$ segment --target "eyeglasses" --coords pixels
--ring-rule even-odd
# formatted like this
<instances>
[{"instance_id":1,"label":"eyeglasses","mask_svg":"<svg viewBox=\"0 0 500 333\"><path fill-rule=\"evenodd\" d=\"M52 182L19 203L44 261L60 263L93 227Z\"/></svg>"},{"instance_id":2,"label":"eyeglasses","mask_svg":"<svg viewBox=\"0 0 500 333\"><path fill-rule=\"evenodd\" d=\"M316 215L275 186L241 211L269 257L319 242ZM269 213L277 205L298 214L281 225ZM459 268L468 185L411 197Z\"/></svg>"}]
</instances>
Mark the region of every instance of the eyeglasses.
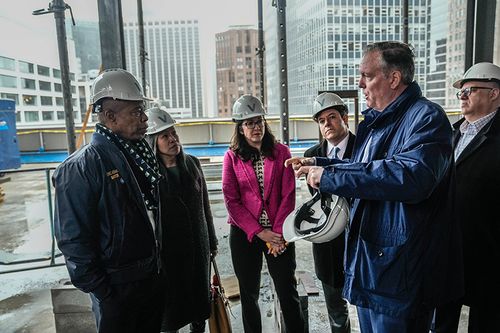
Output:
<instances>
[{"instance_id":1,"label":"eyeglasses","mask_svg":"<svg viewBox=\"0 0 500 333\"><path fill-rule=\"evenodd\" d=\"M471 94L472 92L476 90L483 89L492 90L496 88L484 87L466 87L468 88L464 88L457 92L456 95L457 99L468 98Z\"/></svg>"},{"instance_id":2,"label":"eyeglasses","mask_svg":"<svg viewBox=\"0 0 500 333\"><path fill-rule=\"evenodd\" d=\"M260 119L256 121L248 121L243 123L242 125L243 125L249 129L254 129L256 125L257 126L260 128L262 128L264 125L264 120L262 119Z\"/></svg>"}]
</instances>

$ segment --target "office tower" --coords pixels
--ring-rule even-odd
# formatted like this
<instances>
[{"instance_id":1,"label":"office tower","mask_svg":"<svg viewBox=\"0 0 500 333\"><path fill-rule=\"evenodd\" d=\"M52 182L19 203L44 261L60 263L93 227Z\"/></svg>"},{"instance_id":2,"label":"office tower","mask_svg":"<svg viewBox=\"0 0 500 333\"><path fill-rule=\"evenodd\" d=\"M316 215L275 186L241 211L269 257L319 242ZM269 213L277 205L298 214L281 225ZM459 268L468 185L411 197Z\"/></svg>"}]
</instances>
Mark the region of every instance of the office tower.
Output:
<instances>
[{"instance_id":1,"label":"office tower","mask_svg":"<svg viewBox=\"0 0 500 333\"><path fill-rule=\"evenodd\" d=\"M147 92L149 96L169 105L173 112L186 117L204 117L203 108L202 85L200 63L200 50L198 20L169 20L167 21L154 21L144 22L144 29L145 49L147 53L146 70ZM127 68L140 79L139 37L138 30L138 23L124 23L125 55Z\"/></svg>"},{"instance_id":2,"label":"office tower","mask_svg":"<svg viewBox=\"0 0 500 333\"><path fill-rule=\"evenodd\" d=\"M81 73L85 74L92 70L96 70L100 69L101 63L101 56L100 39L98 22L77 21L75 26L71 25L67 25L72 31L72 35L74 40L76 56L80 59Z\"/></svg>"},{"instance_id":3,"label":"office tower","mask_svg":"<svg viewBox=\"0 0 500 333\"><path fill-rule=\"evenodd\" d=\"M319 91L328 90L332 91L358 89L359 67L363 49L366 45L373 42L391 40L403 41L402 0L364 0L355 2L343 0L313 0L307 1L289 0L286 7L287 22L288 86L290 114L310 114L313 100ZM427 70L426 59L428 55L428 0L409 0L409 43L414 47L416 68L415 79L424 89ZM278 60L276 46L276 27L270 28L269 25L276 25L276 10L269 1L265 8L265 25L268 108L273 113L279 113L279 85L271 83L278 81L277 73ZM364 97L360 95L362 103L364 108ZM354 108L350 104L350 111Z\"/></svg>"},{"instance_id":4,"label":"office tower","mask_svg":"<svg viewBox=\"0 0 500 333\"><path fill-rule=\"evenodd\" d=\"M227 31L216 34L216 66L217 88L218 113L219 117L231 117L231 111L234 101L244 94L250 94L260 98L260 68L256 50L258 47L258 30L249 26L233 26Z\"/></svg>"},{"instance_id":5,"label":"office tower","mask_svg":"<svg viewBox=\"0 0 500 333\"><path fill-rule=\"evenodd\" d=\"M447 68L446 91L446 103L445 108L448 110L456 110L460 109L460 102L455 96L457 89L452 86L453 82L459 79L463 76L465 69L465 53L466 31L466 11L467 1L463 0L448 0L448 17L447 22L448 26L447 51Z\"/></svg>"},{"instance_id":6,"label":"office tower","mask_svg":"<svg viewBox=\"0 0 500 333\"><path fill-rule=\"evenodd\" d=\"M429 52L426 88L426 97L445 108L446 104L446 87L448 79L447 76L447 49L448 23L446 19L448 16L448 3L444 1L432 1L430 8Z\"/></svg>"}]
</instances>

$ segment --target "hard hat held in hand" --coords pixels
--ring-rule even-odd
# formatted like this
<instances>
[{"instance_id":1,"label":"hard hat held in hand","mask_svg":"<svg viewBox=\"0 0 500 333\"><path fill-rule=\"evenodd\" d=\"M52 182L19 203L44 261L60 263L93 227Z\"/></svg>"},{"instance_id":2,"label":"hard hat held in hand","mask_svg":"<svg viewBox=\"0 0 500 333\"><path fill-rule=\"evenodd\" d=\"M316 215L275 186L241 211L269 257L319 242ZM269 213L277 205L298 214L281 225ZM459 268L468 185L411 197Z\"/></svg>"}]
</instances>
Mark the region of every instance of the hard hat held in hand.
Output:
<instances>
[{"instance_id":1,"label":"hard hat held in hand","mask_svg":"<svg viewBox=\"0 0 500 333\"><path fill-rule=\"evenodd\" d=\"M349 219L349 205L345 198L334 195L321 194L319 191L312 198L299 207L286 218L283 227L283 237L288 242L293 242L301 239L316 243L322 243L327 242L339 236L344 231Z\"/></svg>"},{"instance_id":2,"label":"hard hat held in hand","mask_svg":"<svg viewBox=\"0 0 500 333\"><path fill-rule=\"evenodd\" d=\"M95 107L103 98L111 98L120 100L131 101L152 100L144 96L141 86L135 77L129 72L119 68L109 69L104 71L96 77L92 84L90 94L90 102L94 107L94 111L99 112Z\"/></svg>"},{"instance_id":3,"label":"hard hat held in hand","mask_svg":"<svg viewBox=\"0 0 500 333\"><path fill-rule=\"evenodd\" d=\"M476 64L472 66L464 73L463 78L453 83L453 87L457 88L461 88L464 83L468 81L497 81L500 85L500 67L494 64L487 62L482 62Z\"/></svg>"},{"instance_id":4,"label":"hard hat held in hand","mask_svg":"<svg viewBox=\"0 0 500 333\"><path fill-rule=\"evenodd\" d=\"M258 116L265 116L266 112L262 103L259 99L251 95L243 95L237 99L233 105L232 112L232 120L236 122L236 121L240 121Z\"/></svg>"},{"instance_id":5,"label":"hard hat held in hand","mask_svg":"<svg viewBox=\"0 0 500 333\"><path fill-rule=\"evenodd\" d=\"M318 116L322 111L332 108L334 108L340 111L347 112L347 107L342 99L336 94L329 92L323 92L316 97L313 104L313 112L312 110L313 119L316 120Z\"/></svg>"},{"instance_id":6,"label":"hard hat held in hand","mask_svg":"<svg viewBox=\"0 0 500 333\"><path fill-rule=\"evenodd\" d=\"M148 126L147 135L152 135L160 132L173 126L176 122L171 116L165 109L165 107L154 107L146 110L146 114L148 118Z\"/></svg>"}]
</instances>

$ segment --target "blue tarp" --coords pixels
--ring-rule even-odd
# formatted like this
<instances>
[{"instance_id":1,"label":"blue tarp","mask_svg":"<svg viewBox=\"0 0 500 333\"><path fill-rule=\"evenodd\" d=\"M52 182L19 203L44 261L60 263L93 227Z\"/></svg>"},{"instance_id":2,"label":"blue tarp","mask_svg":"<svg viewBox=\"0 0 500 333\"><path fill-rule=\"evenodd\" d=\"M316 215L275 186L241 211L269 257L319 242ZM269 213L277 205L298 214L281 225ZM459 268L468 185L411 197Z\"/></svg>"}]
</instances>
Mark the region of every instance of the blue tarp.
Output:
<instances>
[{"instance_id":1,"label":"blue tarp","mask_svg":"<svg viewBox=\"0 0 500 333\"><path fill-rule=\"evenodd\" d=\"M0 99L0 170L13 169L21 167L21 162L19 149L16 132L15 100L7 99Z\"/></svg>"}]
</instances>

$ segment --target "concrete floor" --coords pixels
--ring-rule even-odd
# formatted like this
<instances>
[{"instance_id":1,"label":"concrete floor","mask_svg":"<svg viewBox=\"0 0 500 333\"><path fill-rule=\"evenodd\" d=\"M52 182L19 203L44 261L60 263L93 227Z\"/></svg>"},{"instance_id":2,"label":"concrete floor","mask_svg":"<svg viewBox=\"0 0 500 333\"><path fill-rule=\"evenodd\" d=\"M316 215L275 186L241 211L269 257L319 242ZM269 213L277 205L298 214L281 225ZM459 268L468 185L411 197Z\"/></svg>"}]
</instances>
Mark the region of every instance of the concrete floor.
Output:
<instances>
[{"instance_id":1,"label":"concrete floor","mask_svg":"<svg viewBox=\"0 0 500 333\"><path fill-rule=\"evenodd\" d=\"M0 261L7 262L15 260L49 256L51 247L49 217L45 172L28 172L8 175L12 180L1 185L5 192L5 201L0 204ZM55 326L50 292L51 288L58 287L69 278L66 269L64 266L0 274L0 333L55 333ZM222 277L233 275L228 242L229 227L226 221L227 213L222 200L222 193L214 191L210 193L212 211L219 241L219 254L216 259ZM311 333L321 333L328 332L328 318L321 290L319 295L309 297L309 325ZM269 284L269 278L264 265L260 303L264 329L264 333L273 333L277 331L274 320L272 293ZM296 246L297 258L297 269L314 273L311 244L307 242L298 242ZM241 312L239 301L231 301L233 315L232 324L234 333L243 332L241 321ZM0 273L9 270L32 266L48 265L48 260L42 262L20 265L0 265ZM305 184L299 182L297 194L297 203L309 197ZM350 306L353 333L359 332L355 308ZM468 309L464 308L458 333L465 333ZM23 165L23 168L54 167L54 165ZM187 327L180 330L181 333L189 332ZM55 263L61 263L63 258L57 258ZM212 184L212 188L217 188L217 184ZM317 287L322 285L315 280Z\"/></svg>"}]
</instances>

